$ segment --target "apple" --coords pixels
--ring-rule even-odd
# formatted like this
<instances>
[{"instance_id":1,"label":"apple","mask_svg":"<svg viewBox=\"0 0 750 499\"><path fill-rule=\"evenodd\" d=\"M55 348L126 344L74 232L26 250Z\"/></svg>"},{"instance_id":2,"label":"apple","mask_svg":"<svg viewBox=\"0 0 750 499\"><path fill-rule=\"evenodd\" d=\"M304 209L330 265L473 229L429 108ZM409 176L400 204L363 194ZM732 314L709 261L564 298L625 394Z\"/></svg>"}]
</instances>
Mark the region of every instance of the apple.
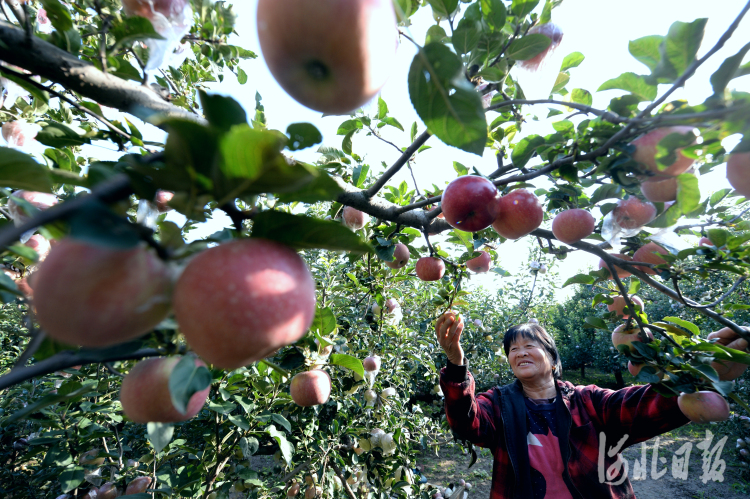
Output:
<instances>
[{"instance_id":1,"label":"apple","mask_svg":"<svg viewBox=\"0 0 750 499\"><path fill-rule=\"evenodd\" d=\"M492 261L491 257L489 253L485 251L481 251L479 256L469 260L466 263L467 268L471 271L477 273L483 273L488 272Z\"/></svg>"},{"instance_id":2,"label":"apple","mask_svg":"<svg viewBox=\"0 0 750 499\"><path fill-rule=\"evenodd\" d=\"M1 132L9 147L23 147L33 140L34 140L37 134L37 128L30 124L25 122L14 121L10 121L3 124L1 128Z\"/></svg>"},{"instance_id":3,"label":"apple","mask_svg":"<svg viewBox=\"0 0 750 499\"><path fill-rule=\"evenodd\" d=\"M615 266L617 270L617 276L621 279L632 275L631 273L619 267ZM609 267L603 259L600 259L598 269L606 268L609 273L609 279L614 279L610 270L609 272ZM633 258L627 255L610 253L611 256L624 260L632 262Z\"/></svg>"},{"instance_id":4,"label":"apple","mask_svg":"<svg viewBox=\"0 0 750 499\"><path fill-rule=\"evenodd\" d=\"M122 3L126 13L130 16L138 16L153 20L155 11L161 14L169 19L173 18L182 13L185 7L189 4L189 0L123 0Z\"/></svg>"},{"instance_id":5,"label":"apple","mask_svg":"<svg viewBox=\"0 0 750 499\"><path fill-rule=\"evenodd\" d=\"M314 1L284 0L259 0L257 11L257 29L262 53L271 73L282 88L293 98L303 105L326 114L346 114L360 107L374 97L385 83L392 68L397 46L396 16L391 0L320 0Z\"/></svg>"},{"instance_id":6,"label":"apple","mask_svg":"<svg viewBox=\"0 0 750 499\"><path fill-rule=\"evenodd\" d=\"M712 241L707 237L703 236L705 237L701 237L698 243L698 246L709 246L714 247L714 245Z\"/></svg>"},{"instance_id":7,"label":"apple","mask_svg":"<svg viewBox=\"0 0 750 499\"><path fill-rule=\"evenodd\" d=\"M445 272L445 264L441 259L433 257L422 257L417 261L415 269L418 278L424 281L436 281L442 278Z\"/></svg>"},{"instance_id":8,"label":"apple","mask_svg":"<svg viewBox=\"0 0 750 499\"><path fill-rule=\"evenodd\" d=\"M745 197L750 198L750 152L731 153L727 163L727 171L726 173L727 179L736 192Z\"/></svg>"},{"instance_id":9,"label":"apple","mask_svg":"<svg viewBox=\"0 0 750 499\"><path fill-rule=\"evenodd\" d=\"M534 318L530 318L528 321L528 323L533 324L538 324L540 323L538 319Z\"/></svg>"},{"instance_id":10,"label":"apple","mask_svg":"<svg viewBox=\"0 0 750 499\"><path fill-rule=\"evenodd\" d=\"M287 497L294 497L298 495L301 487L300 483L295 482L291 485L287 491Z\"/></svg>"},{"instance_id":11,"label":"apple","mask_svg":"<svg viewBox=\"0 0 750 499\"><path fill-rule=\"evenodd\" d=\"M669 253L666 249L653 242L649 242L636 251L633 256L633 261L654 264L663 264L667 262L655 253L663 254L665 255ZM639 267L638 268L645 273L654 275L658 272L648 267Z\"/></svg>"},{"instance_id":12,"label":"apple","mask_svg":"<svg viewBox=\"0 0 750 499\"><path fill-rule=\"evenodd\" d=\"M540 226L544 216L542 206L537 196L525 189L517 189L500 198L498 213L492 224L495 231L503 237L507 239L517 239L526 235Z\"/></svg>"},{"instance_id":13,"label":"apple","mask_svg":"<svg viewBox=\"0 0 750 499\"><path fill-rule=\"evenodd\" d=\"M388 387L383 390L380 395L382 399L386 399L394 397L398 394L397 393L396 389L392 387Z\"/></svg>"},{"instance_id":14,"label":"apple","mask_svg":"<svg viewBox=\"0 0 750 499\"><path fill-rule=\"evenodd\" d=\"M613 303L606 306L610 312L614 311L619 318L626 320L630 318L630 312L627 308L627 304L623 296L616 296ZM636 295L632 295L631 298L633 305L640 307L640 310L643 311L644 304L642 299Z\"/></svg>"},{"instance_id":15,"label":"apple","mask_svg":"<svg viewBox=\"0 0 750 499\"><path fill-rule=\"evenodd\" d=\"M399 269L405 266L408 262L410 257L410 253L408 248L405 244L399 243L395 247L393 257L394 255L394 260L390 262L386 261L385 265L393 269Z\"/></svg>"},{"instance_id":16,"label":"apple","mask_svg":"<svg viewBox=\"0 0 750 499\"><path fill-rule=\"evenodd\" d=\"M210 391L210 386L192 395L187 406L187 412L183 415L173 406L170 395L169 382L171 374L181 357L174 357L146 359L137 363L123 379L120 394L120 400L125 414L133 421L137 423L159 422L164 423L185 421L197 415L203 407ZM206 365L202 360L195 358L195 365L200 367Z\"/></svg>"},{"instance_id":17,"label":"apple","mask_svg":"<svg viewBox=\"0 0 750 499\"><path fill-rule=\"evenodd\" d=\"M364 392L364 397L367 403L370 404L374 403L377 399L377 394L374 390L369 389Z\"/></svg>"},{"instance_id":18,"label":"apple","mask_svg":"<svg viewBox=\"0 0 750 499\"><path fill-rule=\"evenodd\" d=\"M12 193L8 200L7 209L16 226L20 226L32 218L29 214L28 216L22 207L14 201L14 198L24 200L40 210L44 210L58 203L57 197L53 194L31 191L19 190Z\"/></svg>"},{"instance_id":19,"label":"apple","mask_svg":"<svg viewBox=\"0 0 750 499\"><path fill-rule=\"evenodd\" d=\"M124 495L130 495L135 494L144 493L151 484L153 478L146 476L141 476L134 479L128 484Z\"/></svg>"},{"instance_id":20,"label":"apple","mask_svg":"<svg viewBox=\"0 0 750 499\"><path fill-rule=\"evenodd\" d=\"M706 423L714 421L724 421L729 419L729 406L726 400L720 394L710 391L699 391L692 393L682 393L678 398L678 405L683 414L692 421L698 423Z\"/></svg>"},{"instance_id":21,"label":"apple","mask_svg":"<svg viewBox=\"0 0 750 499\"><path fill-rule=\"evenodd\" d=\"M557 214L552 223L552 231L556 238L560 241L567 244L575 243L592 234L596 225L596 221L592 215L587 211L582 209L570 209Z\"/></svg>"},{"instance_id":22,"label":"apple","mask_svg":"<svg viewBox=\"0 0 750 499\"><path fill-rule=\"evenodd\" d=\"M379 371L381 364L381 357L377 356L368 356L363 362L364 370L369 372L374 371Z\"/></svg>"},{"instance_id":23,"label":"apple","mask_svg":"<svg viewBox=\"0 0 750 499\"><path fill-rule=\"evenodd\" d=\"M381 313L381 307L376 303L374 303L371 308L374 316L379 316Z\"/></svg>"},{"instance_id":24,"label":"apple","mask_svg":"<svg viewBox=\"0 0 750 499\"><path fill-rule=\"evenodd\" d=\"M98 457L100 450L97 448L89 450L83 453L79 456L79 464L86 466L101 466L105 461L105 457Z\"/></svg>"},{"instance_id":25,"label":"apple","mask_svg":"<svg viewBox=\"0 0 750 499\"><path fill-rule=\"evenodd\" d=\"M475 319L473 322L474 326L478 328L482 328L483 326L482 320L480 319Z\"/></svg>"},{"instance_id":26,"label":"apple","mask_svg":"<svg viewBox=\"0 0 750 499\"><path fill-rule=\"evenodd\" d=\"M628 199L619 201L617 205L612 212L613 218L616 224L625 229L632 229L640 227L652 221L656 216L656 208L651 202L644 202L631 195Z\"/></svg>"},{"instance_id":27,"label":"apple","mask_svg":"<svg viewBox=\"0 0 750 499\"><path fill-rule=\"evenodd\" d=\"M323 404L328 400L331 392L331 379L327 372L320 370L313 370L300 373L294 376L290 385L290 393L293 400L298 406L307 407Z\"/></svg>"},{"instance_id":28,"label":"apple","mask_svg":"<svg viewBox=\"0 0 750 499\"><path fill-rule=\"evenodd\" d=\"M314 499L318 497L322 496L323 491L322 487L310 485L311 486L308 486L305 492L305 499Z\"/></svg>"},{"instance_id":29,"label":"apple","mask_svg":"<svg viewBox=\"0 0 750 499\"><path fill-rule=\"evenodd\" d=\"M107 482L100 486L97 492L96 499L116 499L120 495L119 491L115 485L111 482Z\"/></svg>"},{"instance_id":30,"label":"apple","mask_svg":"<svg viewBox=\"0 0 750 499\"><path fill-rule=\"evenodd\" d=\"M400 308L400 304L393 298L389 298L384 304L385 309L387 314L392 314L398 308Z\"/></svg>"},{"instance_id":31,"label":"apple","mask_svg":"<svg viewBox=\"0 0 750 499\"><path fill-rule=\"evenodd\" d=\"M157 190L155 197L154 202L157 207L157 210L161 213L169 212L172 208L167 204L172 200L174 196L174 192L169 191L165 190Z\"/></svg>"},{"instance_id":32,"label":"apple","mask_svg":"<svg viewBox=\"0 0 750 499\"><path fill-rule=\"evenodd\" d=\"M342 211L342 220L343 224L353 230L359 230L363 228L366 224L365 213L349 206L345 206Z\"/></svg>"},{"instance_id":33,"label":"apple","mask_svg":"<svg viewBox=\"0 0 750 499\"><path fill-rule=\"evenodd\" d=\"M38 234L34 234L36 235L31 236L25 244L28 247L34 250L38 254L40 262L44 260L48 255L51 249L50 242L45 238Z\"/></svg>"},{"instance_id":34,"label":"apple","mask_svg":"<svg viewBox=\"0 0 750 499\"><path fill-rule=\"evenodd\" d=\"M528 34L542 34L551 40L550 45L540 53L530 59L517 62L518 66L529 71L537 71L547 56L553 52L558 47L562 40L563 36L563 32L560 27L552 23L537 24L528 30Z\"/></svg>"},{"instance_id":35,"label":"apple","mask_svg":"<svg viewBox=\"0 0 750 499\"><path fill-rule=\"evenodd\" d=\"M726 347L736 350L743 351L748 351L748 341L738 337L730 328L726 327L718 331L710 333L707 338L708 341L717 340L717 343ZM710 364L717 372L721 381L731 381L737 379L744 373L748 366L738 362L733 362L723 361L717 359ZM738 383L743 384L744 380L739 379ZM746 326L744 329L749 330Z\"/></svg>"},{"instance_id":36,"label":"apple","mask_svg":"<svg viewBox=\"0 0 750 499\"><path fill-rule=\"evenodd\" d=\"M491 225L497 214L499 193L492 182L480 176L466 175L455 179L448 185L442 195L441 207L447 223L457 229L469 232L475 232L486 228Z\"/></svg>"},{"instance_id":37,"label":"apple","mask_svg":"<svg viewBox=\"0 0 750 499\"><path fill-rule=\"evenodd\" d=\"M676 178L672 178L654 182L643 182L641 185L641 192L646 199L652 202L664 202L675 201L677 196L678 183Z\"/></svg>"},{"instance_id":38,"label":"apple","mask_svg":"<svg viewBox=\"0 0 750 499\"><path fill-rule=\"evenodd\" d=\"M157 326L168 314L170 309L171 275L167 265L144 245L129 249L117 249L66 238L57 243L34 275L33 283L34 299L38 322L49 337L67 344L88 347L104 347L120 343L139 337Z\"/></svg>"},{"instance_id":39,"label":"apple","mask_svg":"<svg viewBox=\"0 0 750 499\"><path fill-rule=\"evenodd\" d=\"M613 331L611 338L614 347L616 348L620 345L626 345L631 352L635 352L635 348L633 347L633 343L642 341L638 333L638 328L633 326L626 328L627 324L622 324ZM653 334L647 330L646 335L651 341L653 338Z\"/></svg>"},{"instance_id":40,"label":"apple","mask_svg":"<svg viewBox=\"0 0 750 499\"><path fill-rule=\"evenodd\" d=\"M636 377L645 366L646 368L646 364L640 363L633 363L632 361L628 361L628 370L632 376ZM656 370L656 374L660 380L664 378L665 373L661 370Z\"/></svg>"},{"instance_id":41,"label":"apple","mask_svg":"<svg viewBox=\"0 0 750 499\"><path fill-rule=\"evenodd\" d=\"M655 175L643 178L643 182L655 182L684 173L692 166L694 160L683 155L680 147L676 152L676 160L662 171L656 161L657 153L657 146L660 141L669 135L675 133L683 135L693 135L693 127L687 126L676 126L674 127L668 127L658 128L649 132L635 140L631 143L636 149L632 156L634 160L646 167L646 169Z\"/></svg>"},{"instance_id":42,"label":"apple","mask_svg":"<svg viewBox=\"0 0 750 499\"><path fill-rule=\"evenodd\" d=\"M237 239L203 251L191 260L175 285L173 305L177 322L190 347L204 360L224 369L235 369L261 359L282 347L295 342L305 334L313 321L316 306L315 283L305 262L295 251L279 243L262 239Z\"/></svg>"}]
</instances>

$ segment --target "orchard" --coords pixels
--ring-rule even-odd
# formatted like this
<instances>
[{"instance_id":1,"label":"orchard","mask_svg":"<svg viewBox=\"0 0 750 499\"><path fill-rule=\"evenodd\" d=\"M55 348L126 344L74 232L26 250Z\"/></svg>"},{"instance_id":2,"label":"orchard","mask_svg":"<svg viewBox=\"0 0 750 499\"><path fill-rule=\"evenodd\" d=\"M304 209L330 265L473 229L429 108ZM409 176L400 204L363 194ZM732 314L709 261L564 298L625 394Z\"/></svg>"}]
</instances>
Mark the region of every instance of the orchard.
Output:
<instances>
[{"instance_id":1,"label":"orchard","mask_svg":"<svg viewBox=\"0 0 750 499\"><path fill-rule=\"evenodd\" d=\"M464 318L463 348L479 391L513 381L502 339L509 326L539 323L554 335L566 370L594 368L614 374L619 383L651 383L660 394L678 398L680 410L696 425L717 422L738 437L733 466L750 468L750 397L748 376L750 237L750 111L747 2L734 2L730 20L709 43L710 19L668 20L665 31L632 38L626 47L641 73L599 67L608 79L588 88L572 86L587 54L566 49L566 32L583 28L555 22L568 0L257 0L252 24L237 15L249 7L210 0L0 0L0 243L3 271L0 275L0 496L10 498L181 498L230 499L268 497L342 498L455 497L472 489L464 480L442 489L420 474L422 455L463 444L475 463L476 449L454 439L446 421L439 378L447 359L433 333L436 320L445 313ZM261 86L281 93L309 119L298 119L255 90ZM571 274L572 260L585 255L588 270ZM407 105L388 105L394 87ZM696 87L707 91L687 99L684 89ZM258 47L239 46L252 33ZM412 51L406 68L395 63Z\"/></svg>"}]
</instances>

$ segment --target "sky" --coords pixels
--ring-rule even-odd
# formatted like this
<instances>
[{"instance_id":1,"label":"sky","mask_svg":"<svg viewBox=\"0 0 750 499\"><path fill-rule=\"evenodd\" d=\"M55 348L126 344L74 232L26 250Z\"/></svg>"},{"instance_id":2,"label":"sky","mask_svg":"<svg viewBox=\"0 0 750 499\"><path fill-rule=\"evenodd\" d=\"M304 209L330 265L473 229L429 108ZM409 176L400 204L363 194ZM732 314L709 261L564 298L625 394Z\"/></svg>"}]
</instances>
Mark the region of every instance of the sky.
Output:
<instances>
[{"instance_id":1,"label":"sky","mask_svg":"<svg viewBox=\"0 0 750 499\"><path fill-rule=\"evenodd\" d=\"M586 58L579 67L572 69L567 89L582 88L589 90L594 96L594 107L604 109L612 98L626 92L614 90L595 92L602 83L628 70L643 75L649 70L628 53L628 40L655 34L665 35L673 21L689 22L702 17L709 18L698 58L712 47L744 6L745 0L722 0L715 2L700 0L566 0L552 13L552 21L563 28L564 37L554 56L559 60L571 52L582 52ZM257 38L255 15L257 1L235 2L239 39L235 43L257 53L260 57L243 65L251 80L243 87L231 78L214 89L240 101L250 113L254 107L256 90L261 94L270 127L284 131L291 122L313 122L323 134L323 144L340 148L342 137L335 134L338 127L348 116L325 117L296 103L277 84L266 68ZM418 155L413 171L418 185L422 188L435 184L442 187L457 176L451 164L456 160L469 168L475 167L484 174L492 173L496 165L494 154L488 150L482 158L445 145L433 136L428 143L432 148ZM425 128L408 99L407 74L417 48L405 39L398 49L393 65L393 72L381 93L391 112L406 129L405 133L390 127L382 128L384 137L402 147L410 145L408 130L416 120L421 133ZM748 15L724 47L704 64L684 88L674 93L672 99L687 99L690 104L698 104L712 93L709 78L725 58L736 53L749 40L750 22ZM360 132L353 138L353 150L376 170L381 162L392 163L400 154L390 146ZM499 266L512 273L526 272L529 247L536 244L535 239L527 237L514 242L506 242L499 247ZM558 267L560 283L580 271L590 271L599 262L593 255L575 251ZM545 74L536 74L521 81L529 98L543 98L554 82L556 66L548 66L554 69L543 84ZM410 35L419 42L424 41L426 31L434 22L430 8L422 8L411 20ZM722 165L700 180L703 197L715 191L729 186L725 178L725 170ZM488 274L472 277L471 285L493 289L501 285L502 276ZM530 121L524 125L522 135L536 133L544 135L552 132L551 123ZM395 186L405 179L412 189L414 183L405 168L389 182ZM295 155L300 160L314 162L318 156L314 148ZM750 76L731 82L735 88L750 91ZM574 291L571 287L557 293L560 301ZM730 149L738 139L734 136L724 143ZM547 108L534 111L545 117ZM546 183L539 181L535 185L542 188ZM669 87L660 85L660 94ZM371 104L364 109L371 113ZM446 21L442 27L449 31Z\"/></svg>"},{"instance_id":2,"label":"sky","mask_svg":"<svg viewBox=\"0 0 750 499\"><path fill-rule=\"evenodd\" d=\"M571 78L566 88L583 88L593 93L594 107L604 109L612 98L625 93L617 90L595 92L603 82L629 71L642 74L649 70L627 53L628 41L647 35L665 35L673 21L689 22L702 17L709 18L698 58L711 48L742 9L746 0L721 0L710 2L703 0L564 0L561 6L552 12L552 21L563 29L564 37L546 71L534 74L515 73L529 98L545 98L554 81L559 63L565 55L577 51L585 54L585 61L578 67L570 70ZM235 1L237 35L230 42L258 53L258 59L243 61L242 66L249 76L249 81L241 86L229 72L223 83L213 85L211 91L235 97L252 116L256 92L260 93L270 127L284 132L290 123L307 122L315 124L323 135L323 145L341 148L342 136L336 136L337 127L349 116L325 116L299 105L285 93L267 70L257 38L255 14L257 0ZM418 155L413 169L417 184L423 189L433 184L442 187L455 178L454 160L488 175L497 167L493 151L487 150L482 158L445 145L433 136L428 143L432 148ZM390 127L382 128L383 136L401 147L408 146L410 125L417 121L420 133L425 128L412 106L408 95L407 74L417 48L411 43L403 39L392 65L393 71L380 94L387 103L391 114L399 120L406 132ZM686 86L673 94L672 99L687 99L690 104L698 104L711 94L709 78L725 58L736 53L750 38L750 16L747 16L724 48L702 66ZM353 148L375 172L382 171L381 163L392 164L400 155L393 147L360 133L353 138ZM526 237L514 242L509 241L498 247L500 258L497 265L513 274L528 272L527 261L530 247L537 245L534 238ZM578 272L591 270L599 262L593 255L575 251L558 267L560 283ZM423 44L427 29L434 24L431 9L423 7L411 18L410 37ZM724 166L701 178L702 196L728 186ZM231 224L227 217L218 211L213 221L190 233L191 240L204 237ZM544 135L553 132L549 120L535 121L529 117L518 138L530 134ZM502 277L492 273L484 275L473 275L470 285L493 289L502 285ZM318 159L317 146L294 154L301 161L314 162ZM405 180L413 189L414 183L405 167L391 180L390 185L397 185ZM103 159L118 157L101 147L92 147L89 153ZM750 76L730 82L734 88L750 91ZM557 299L562 300L575 290L570 287L558 293ZM547 106L534 107L535 113L546 117ZM729 150L738 141L732 136L724 144ZM536 180L535 187L548 187L546 180ZM172 212L169 217L179 223L181 215ZM149 133L157 136L163 133L152 127ZM371 115L373 102L363 108ZM669 87L660 85L660 94ZM443 29L450 31L444 20Z\"/></svg>"}]
</instances>

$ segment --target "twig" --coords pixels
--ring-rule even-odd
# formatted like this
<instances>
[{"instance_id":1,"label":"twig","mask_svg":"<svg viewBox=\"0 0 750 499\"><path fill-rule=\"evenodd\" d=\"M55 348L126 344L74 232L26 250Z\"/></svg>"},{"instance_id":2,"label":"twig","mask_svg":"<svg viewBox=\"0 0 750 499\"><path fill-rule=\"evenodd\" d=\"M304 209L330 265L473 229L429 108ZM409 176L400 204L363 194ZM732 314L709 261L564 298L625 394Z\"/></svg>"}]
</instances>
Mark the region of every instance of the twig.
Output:
<instances>
[{"instance_id":1,"label":"twig","mask_svg":"<svg viewBox=\"0 0 750 499\"><path fill-rule=\"evenodd\" d=\"M354 493L351 489L348 483L344 477L340 469L335 462L332 462L331 465L339 479L342 483L343 487L350 499L358 499Z\"/></svg>"},{"instance_id":2,"label":"twig","mask_svg":"<svg viewBox=\"0 0 750 499\"><path fill-rule=\"evenodd\" d=\"M727 291L715 301L709 304L703 305L693 305L694 302L688 303L682 295L681 291L678 284L678 278L674 275L672 278L675 290L680 298L680 301L688 307L693 309L710 308L714 308L731 295L738 287L741 284L748 278L743 276L736 280L729 290Z\"/></svg>"},{"instance_id":3,"label":"twig","mask_svg":"<svg viewBox=\"0 0 750 499\"><path fill-rule=\"evenodd\" d=\"M396 149L399 153L405 152L394 143L384 138L379 134L377 130L374 130L371 126L367 125L368 130L377 138L385 143L390 145Z\"/></svg>"},{"instance_id":4,"label":"twig","mask_svg":"<svg viewBox=\"0 0 750 499\"><path fill-rule=\"evenodd\" d=\"M300 472L309 467L312 462L312 459L308 459L308 460L302 463L297 466L290 472L280 480L285 483L295 476Z\"/></svg>"},{"instance_id":5,"label":"twig","mask_svg":"<svg viewBox=\"0 0 750 499\"><path fill-rule=\"evenodd\" d=\"M429 131L425 131L404 151L399 159L368 189L365 192L366 197L371 198L377 194L382 188L407 162L411 157L432 135Z\"/></svg>"}]
</instances>

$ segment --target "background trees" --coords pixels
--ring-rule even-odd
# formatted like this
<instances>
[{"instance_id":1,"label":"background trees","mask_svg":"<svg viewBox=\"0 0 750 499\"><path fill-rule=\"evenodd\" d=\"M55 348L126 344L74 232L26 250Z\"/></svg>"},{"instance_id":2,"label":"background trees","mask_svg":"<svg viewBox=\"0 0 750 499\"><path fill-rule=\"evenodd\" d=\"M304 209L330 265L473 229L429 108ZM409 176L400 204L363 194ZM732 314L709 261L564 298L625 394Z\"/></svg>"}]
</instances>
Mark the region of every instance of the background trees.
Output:
<instances>
[{"instance_id":1,"label":"background trees","mask_svg":"<svg viewBox=\"0 0 750 499\"><path fill-rule=\"evenodd\" d=\"M4 446L1 488L12 497L107 494L116 489L168 497L234 497L297 494L337 496L429 495L412 470L415 452L447 443L437 378L445 361L431 334L433 319L450 307L468 317L464 345L480 390L511 379L500 344L508 326L535 318L555 333L567 369L623 370L628 361L642 366L636 381L651 382L666 394L711 389L747 410L744 385L720 378L710 363L720 359L750 363L749 356L704 340L709 331L725 326L743 336L745 279L748 265L745 188L749 94L740 90L748 47L724 57L701 104L673 98L673 94L734 35L750 4L743 6L716 45L699 51L707 20L674 23L668 32L631 41L628 49L648 74L616 74L596 91L620 90L604 109L591 108L593 88L566 88L571 73L585 59L582 53L563 54L542 99L526 99L523 71L546 70L562 35L553 22L557 1L407 1L390 2L369 2L363 16L374 23L358 31L340 20L335 0L315 3L314 15L282 1L260 3L291 28L269 30L262 50L273 71L273 45L288 37L311 54L296 67L304 79L273 72L289 93L317 110L347 114L338 127L341 145L304 121L274 131L260 94L253 110L205 89L232 73L240 85L250 81L257 54L232 44L232 33L240 28L229 4L200 0L65 3L47 0L22 3L5 1L0 33L3 135L8 145L0 150L0 184L4 189L0 297L4 301L1 438ZM146 426L126 419L120 399L121 377L144 359L179 356L157 400L139 400L145 409L166 408L185 415L195 396L208 392L206 405L189 422L172 424L156 410ZM406 78L410 100L421 121L408 127L382 97L362 109L351 109L373 95L386 78L394 40L419 47ZM493 161L467 166L450 158L458 179L453 200L440 179L431 186L392 181L399 171L426 168L419 156L437 141ZM575 276L562 285L586 285L562 306L553 306L556 270L574 250L602 258L601 270ZM604 306L622 295L642 341L632 350L614 351L608 335L621 321ZM289 387L295 375L325 370L331 396L295 404ZM709 193L689 167L703 174L732 159L731 189ZM522 269L501 268L511 240L527 237L539 242ZM491 257L489 269L502 284L491 290L468 287L482 250ZM436 18L423 43L408 28L411 20L431 13ZM339 64L355 73L380 72L374 80L335 81ZM360 144L370 140L385 143L382 157L365 156ZM274 455L273 470L264 472L252 464L253 455ZM446 267L427 276L417 264L425 257ZM524 132L538 118L554 130L544 135ZM384 136L385 129L398 130L409 144L402 147ZM380 355L381 369L366 371L362 359ZM103 143L119 151L104 161L95 157ZM231 229L211 223L220 212L231 219ZM349 58L348 46L361 46L364 56ZM188 354L192 348L212 364L204 366ZM477 205L470 184L484 186ZM643 308L632 305L635 292L644 300Z\"/></svg>"}]
</instances>

